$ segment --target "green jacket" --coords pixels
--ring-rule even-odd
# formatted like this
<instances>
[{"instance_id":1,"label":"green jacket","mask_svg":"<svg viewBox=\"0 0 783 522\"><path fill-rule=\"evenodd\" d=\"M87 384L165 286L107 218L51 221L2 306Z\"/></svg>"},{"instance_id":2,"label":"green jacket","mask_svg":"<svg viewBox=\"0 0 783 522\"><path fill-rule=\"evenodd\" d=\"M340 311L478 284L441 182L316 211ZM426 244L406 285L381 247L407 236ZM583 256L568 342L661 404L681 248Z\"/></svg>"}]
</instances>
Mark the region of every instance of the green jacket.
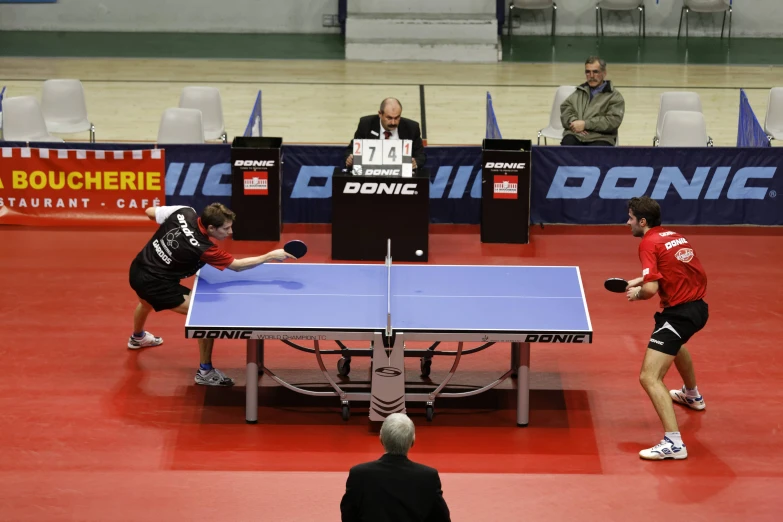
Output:
<instances>
[{"instance_id":1,"label":"green jacket","mask_svg":"<svg viewBox=\"0 0 783 522\"><path fill-rule=\"evenodd\" d=\"M565 130L564 136L570 134L576 136L581 142L589 142L601 140L616 144L618 129L622 122L624 115L624 100L621 94L613 88L611 82L607 80L603 91L594 96L590 101L590 86L586 83L578 86L576 91L567 98L561 105L561 121ZM585 120L585 129L588 133L584 135L576 134L569 129L570 123L577 120Z\"/></svg>"}]
</instances>

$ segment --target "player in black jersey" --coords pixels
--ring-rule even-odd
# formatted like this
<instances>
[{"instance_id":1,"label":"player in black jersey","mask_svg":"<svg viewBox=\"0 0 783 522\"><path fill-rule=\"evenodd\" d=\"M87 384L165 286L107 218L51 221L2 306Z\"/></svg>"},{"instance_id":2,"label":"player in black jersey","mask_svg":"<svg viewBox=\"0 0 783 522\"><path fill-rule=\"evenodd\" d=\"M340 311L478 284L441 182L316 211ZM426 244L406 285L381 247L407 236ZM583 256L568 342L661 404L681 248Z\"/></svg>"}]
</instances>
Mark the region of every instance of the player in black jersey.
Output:
<instances>
[{"instance_id":1,"label":"player in black jersey","mask_svg":"<svg viewBox=\"0 0 783 522\"><path fill-rule=\"evenodd\" d=\"M139 302L134 313L133 333L128 342L128 349L138 349L162 344L163 339L145 331L144 327L150 311L170 310L185 315L190 307L190 289L180 284L181 280L193 275L206 263L220 270L228 269L240 271L252 268L271 260L283 261L293 257L281 248L260 256L237 259L213 243L211 239L222 240L231 235L236 214L220 203L213 203L206 207L199 218L193 208L184 206L151 207L145 210L146 215L161 226L132 262L129 275L130 284L139 297ZM198 339L200 355L200 367L195 377L196 384L218 386L232 386L234 381L212 366L211 358L214 339Z\"/></svg>"}]
</instances>

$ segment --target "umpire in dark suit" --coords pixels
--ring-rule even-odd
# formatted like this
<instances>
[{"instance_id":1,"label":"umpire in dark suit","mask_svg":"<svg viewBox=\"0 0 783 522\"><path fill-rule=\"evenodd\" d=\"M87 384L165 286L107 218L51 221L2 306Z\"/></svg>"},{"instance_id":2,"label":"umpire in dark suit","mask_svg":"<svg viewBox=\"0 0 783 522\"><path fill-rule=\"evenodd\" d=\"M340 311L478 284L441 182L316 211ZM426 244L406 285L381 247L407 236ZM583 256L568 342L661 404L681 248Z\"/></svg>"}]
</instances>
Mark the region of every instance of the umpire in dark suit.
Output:
<instances>
[{"instance_id":1,"label":"umpire in dark suit","mask_svg":"<svg viewBox=\"0 0 783 522\"><path fill-rule=\"evenodd\" d=\"M394 98L387 98L382 101L378 115L363 116L360 120L353 139L387 139L412 140L412 165L414 169L423 167L426 161L426 156L421 136L420 126L416 121L401 117L402 107L400 101ZM352 142L346 149L345 153L346 161L346 166L350 167L353 163Z\"/></svg>"},{"instance_id":2,"label":"umpire in dark suit","mask_svg":"<svg viewBox=\"0 0 783 522\"><path fill-rule=\"evenodd\" d=\"M406 455L414 443L415 433L414 423L404 414L396 413L388 416L381 427L380 438L386 452L379 460L357 465L350 470L341 504L342 522L450 522L450 513L443 496L438 470L410 461Z\"/></svg>"}]
</instances>

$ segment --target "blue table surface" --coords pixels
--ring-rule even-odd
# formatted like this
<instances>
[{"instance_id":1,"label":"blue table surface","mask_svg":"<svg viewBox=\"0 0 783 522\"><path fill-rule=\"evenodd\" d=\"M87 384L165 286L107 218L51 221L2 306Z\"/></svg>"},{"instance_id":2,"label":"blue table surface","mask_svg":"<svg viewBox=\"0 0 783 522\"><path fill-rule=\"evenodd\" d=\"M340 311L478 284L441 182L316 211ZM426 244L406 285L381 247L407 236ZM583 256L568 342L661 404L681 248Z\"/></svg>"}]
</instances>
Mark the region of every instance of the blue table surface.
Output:
<instances>
[{"instance_id":1,"label":"blue table surface","mask_svg":"<svg viewBox=\"0 0 783 522\"><path fill-rule=\"evenodd\" d=\"M573 267L429 265L393 265L391 272L391 309L393 329L404 331L586 331L591 329L577 269ZM387 270L386 265L269 263L240 273L205 266L199 273L187 326L221 328L256 328L290 330L383 330L387 321Z\"/></svg>"}]
</instances>

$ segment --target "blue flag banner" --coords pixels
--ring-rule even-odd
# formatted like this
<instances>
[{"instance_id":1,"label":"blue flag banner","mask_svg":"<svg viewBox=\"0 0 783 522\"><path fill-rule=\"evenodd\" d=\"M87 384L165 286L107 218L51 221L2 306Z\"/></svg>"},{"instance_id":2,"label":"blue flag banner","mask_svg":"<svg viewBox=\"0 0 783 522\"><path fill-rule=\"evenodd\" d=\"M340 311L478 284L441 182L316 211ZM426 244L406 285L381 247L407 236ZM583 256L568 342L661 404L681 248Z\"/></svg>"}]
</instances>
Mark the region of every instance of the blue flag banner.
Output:
<instances>
[{"instance_id":1,"label":"blue flag banner","mask_svg":"<svg viewBox=\"0 0 783 522\"><path fill-rule=\"evenodd\" d=\"M244 137L258 137L262 136L262 91L259 90L256 98L244 132Z\"/></svg>"},{"instance_id":2,"label":"blue flag banner","mask_svg":"<svg viewBox=\"0 0 783 522\"><path fill-rule=\"evenodd\" d=\"M486 104L486 121L485 138L490 139L502 139L502 137L497 121L493 107L492 99L490 93L487 91Z\"/></svg>"},{"instance_id":3,"label":"blue flag banner","mask_svg":"<svg viewBox=\"0 0 783 522\"><path fill-rule=\"evenodd\" d=\"M771 144L762 126L759 122L747 98L745 91L741 88L740 93L740 101L738 127L737 147L771 147Z\"/></svg>"}]
</instances>

